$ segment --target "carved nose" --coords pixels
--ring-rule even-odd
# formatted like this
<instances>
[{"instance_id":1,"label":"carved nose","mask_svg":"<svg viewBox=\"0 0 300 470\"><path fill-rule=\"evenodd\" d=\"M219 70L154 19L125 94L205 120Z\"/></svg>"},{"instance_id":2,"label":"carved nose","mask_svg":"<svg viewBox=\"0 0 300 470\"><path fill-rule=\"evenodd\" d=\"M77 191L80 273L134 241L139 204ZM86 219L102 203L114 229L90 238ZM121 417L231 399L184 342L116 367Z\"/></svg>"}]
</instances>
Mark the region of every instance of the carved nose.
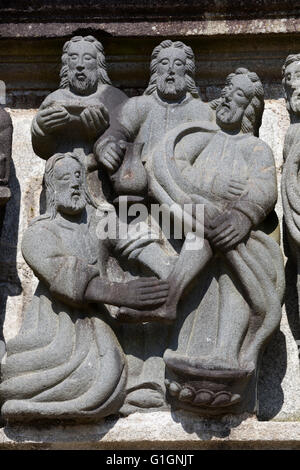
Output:
<instances>
[{"instance_id":1,"label":"carved nose","mask_svg":"<svg viewBox=\"0 0 300 470\"><path fill-rule=\"evenodd\" d=\"M79 184L78 180L74 179L71 183L71 187L75 189L78 189L79 188Z\"/></svg>"},{"instance_id":2,"label":"carved nose","mask_svg":"<svg viewBox=\"0 0 300 470\"><path fill-rule=\"evenodd\" d=\"M78 64L77 64L76 68L78 71L82 71L84 68L84 66L80 63Z\"/></svg>"}]
</instances>

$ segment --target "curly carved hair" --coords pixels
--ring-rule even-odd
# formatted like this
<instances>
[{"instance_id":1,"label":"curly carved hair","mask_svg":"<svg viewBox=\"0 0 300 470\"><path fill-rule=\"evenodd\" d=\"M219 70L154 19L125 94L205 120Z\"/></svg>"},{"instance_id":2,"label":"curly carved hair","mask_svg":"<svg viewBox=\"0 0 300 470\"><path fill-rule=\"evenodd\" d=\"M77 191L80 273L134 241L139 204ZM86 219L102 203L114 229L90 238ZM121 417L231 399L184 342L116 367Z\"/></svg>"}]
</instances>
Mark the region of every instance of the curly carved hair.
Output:
<instances>
[{"instance_id":1,"label":"curly carved hair","mask_svg":"<svg viewBox=\"0 0 300 470\"><path fill-rule=\"evenodd\" d=\"M210 107L215 110L221 102L223 97L226 92L227 87L231 82L232 78L238 75L242 74L247 76L251 81L253 85L254 89L253 96L249 104L245 110L244 115L242 120L241 129L243 133L250 133L256 136L260 135L259 134L259 129L261 125L262 118L264 107L264 91L262 83L258 76L255 72L251 72L245 68L237 68L235 72L228 75L225 82L225 85L221 93L221 98L215 99L209 103Z\"/></svg>"},{"instance_id":2,"label":"curly carved hair","mask_svg":"<svg viewBox=\"0 0 300 470\"><path fill-rule=\"evenodd\" d=\"M188 91L196 98L200 98L199 92L196 86L194 78L195 74L195 60L193 51L190 47L185 45L183 42L179 41L164 40L157 46L153 49L151 57L150 70L151 75L149 83L147 88L144 93L146 95L151 95L156 89L158 58L159 53L164 49L171 48L178 48L183 50L186 56L186 74L185 74L187 86Z\"/></svg>"},{"instance_id":3,"label":"curly carved hair","mask_svg":"<svg viewBox=\"0 0 300 470\"><path fill-rule=\"evenodd\" d=\"M69 84L68 73L68 51L71 44L81 41L86 41L93 44L95 48L97 53L98 75L98 80L100 84L106 84L111 85L111 81L108 76L107 71L106 61L105 60L104 49L101 43L94 37L90 35L91 36L76 36L72 38L64 44L63 49L61 60L62 64L60 72L60 88L67 88Z\"/></svg>"}]
</instances>

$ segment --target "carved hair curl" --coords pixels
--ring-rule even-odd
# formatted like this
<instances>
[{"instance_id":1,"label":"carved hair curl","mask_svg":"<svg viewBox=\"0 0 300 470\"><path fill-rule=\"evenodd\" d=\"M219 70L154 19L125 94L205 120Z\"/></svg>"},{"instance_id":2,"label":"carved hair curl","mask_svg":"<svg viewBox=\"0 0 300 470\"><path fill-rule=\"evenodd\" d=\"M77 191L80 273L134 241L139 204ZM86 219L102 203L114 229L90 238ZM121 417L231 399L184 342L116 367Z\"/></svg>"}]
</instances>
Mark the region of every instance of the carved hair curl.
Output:
<instances>
[{"instance_id":1,"label":"carved hair curl","mask_svg":"<svg viewBox=\"0 0 300 470\"><path fill-rule=\"evenodd\" d=\"M238 75L245 75L249 78L253 85L254 91L253 96L244 112L244 114L241 125L241 129L243 133L251 133L256 136L260 135L259 134L259 129L261 125L262 118L264 107L264 91L262 83L258 76L255 72L251 72L245 68L237 68L235 72L228 75L225 82L225 86L221 93L221 98L214 100L209 103L210 107L215 110L222 101L222 98L226 92L226 88L231 82L232 78Z\"/></svg>"},{"instance_id":2,"label":"carved hair curl","mask_svg":"<svg viewBox=\"0 0 300 470\"><path fill-rule=\"evenodd\" d=\"M150 71L151 75L149 83L147 88L144 93L146 95L151 95L156 89L158 58L159 53L164 49L171 48L178 48L183 50L186 56L186 70L185 77L187 85L187 90L196 98L200 98L199 92L196 86L194 78L195 74L195 61L194 54L191 48L180 41L163 40L152 52L150 67Z\"/></svg>"},{"instance_id":3,"label":"carved hair curl","mask_svg":"<svg viewBox=\"0 0 300 470\"><path fill-rule=\"evenodd\" d=\"M89 35L90 36L75 36L65 43L63 47L63 51L61 59L62 64L60 72L60 88L66 88L69 86L68 71L69 70L68 63L68 53L70 45L77 42L81 41L85 41L89 42L93 44L96 50L97 54L98 76L98 82L101 84L106 84L111 85L111 81L108 76L106 62L104 53L104 49L101 43L93 36Z\"/></svg>"}]
</instances>

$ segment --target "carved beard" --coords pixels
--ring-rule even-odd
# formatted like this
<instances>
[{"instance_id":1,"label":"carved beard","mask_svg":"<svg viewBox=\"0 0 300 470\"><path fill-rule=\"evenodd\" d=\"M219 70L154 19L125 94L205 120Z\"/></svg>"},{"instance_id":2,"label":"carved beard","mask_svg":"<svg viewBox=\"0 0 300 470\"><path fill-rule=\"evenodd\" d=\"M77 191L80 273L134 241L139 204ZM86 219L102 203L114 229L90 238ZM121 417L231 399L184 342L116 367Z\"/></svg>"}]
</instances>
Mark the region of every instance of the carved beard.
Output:
<instances>
[{"instance_id":1,"label":"carved beard","mask_svg":"<svg viewBox=\"0 0 300 470\"><path fill-rule=\"evenodd\" d=\"M291 111L297 115L297 117L300 117L300 89L299 87L295 89L289 94L289 102Z\"/></svg>"},{"instance_id":2,"label":"carved beard","mask_svg":"<svg viewBox=\"0 0 300 470\"><path fill-rule=\"evenodd\" d=\"M238 122L241 118L244 110L233 102L231 101L230 103L226 103L226 104L223 102L217 107L216 112L217 123L222 127L222 124L233 124Z\"/></svg>"},{"instance_id":3,"label":"carved beard","mask_svg":"<svg viewBox=\"0 0 300 470\"><path fill-rule=\"evenodd\" d=\"M187 89L187 84L185 78L177 75L171 75L166 74L157 76L156 84L158 93L164 98L168 99L173 101L182 97L183 97Z\"/></svg>"},{"instance_id":4,"label":"carved beard","mask_svg":"<svg viewBox=\"0 0 300 470\"><path fill-rule=\"evenodd\" d=\"M69 82L70 89L74 91L74 93L80 95L84 96L89 95L95 92L97 88L98 78L98 74L97 70L90 70L87 72L79 72L75 70L69 70L68 74Z\"/></svg>"},{"instance_id":5,"label":"carved beard","mask_svg":"<svg viewBox=\"0 0 300 470\"><path fill-rule=\"evenodd\" d=\"M73 190L69 193L60 194L56 202L57 210L63 213L70 215L75 215L81 213L85 207L86 203L85 198L80 190Z\"/></svg>"}]
</instances>

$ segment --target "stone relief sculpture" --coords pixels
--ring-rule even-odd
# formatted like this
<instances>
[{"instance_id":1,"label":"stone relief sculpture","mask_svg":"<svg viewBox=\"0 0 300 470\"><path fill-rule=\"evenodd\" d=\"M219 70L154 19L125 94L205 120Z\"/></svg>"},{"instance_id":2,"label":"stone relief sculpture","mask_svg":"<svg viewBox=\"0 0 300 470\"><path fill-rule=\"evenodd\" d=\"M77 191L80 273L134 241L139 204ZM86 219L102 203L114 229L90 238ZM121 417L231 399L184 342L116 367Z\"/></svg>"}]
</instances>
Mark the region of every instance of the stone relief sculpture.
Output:
<instances>
[{"instance_id":1,"label":"stone relief sculpture","mask_svg":"<svg viewBox=\"0 0 300 470\"><path fill-rule=\"evenodd\" d=\"M1 365L2 377L0 392L2 407L2 416L10 422L47 419L74 420L81 422L95 420L118 411L124 399L127 374L126 360L119 342L105 319L108 315L104 303L133 308L152 307L166 300L167 284L154 278L135 279L126 283L112 282L108 279L106 270L109 254L117 240L101 239L96 238L96 227L99 217L88 193L85 181L85 171L78 155L57 153L48 160L45 171L45 180L47 203L47 212L33 221L23 236L22 247L23 256L40 281L31 303L25 314L20 332L7 343L7 354Z\"/></svg>"},{"instance_id":2,"label":"stone relief sculpture","mask_svg":"<svg viewBox=\"0 0 300 470\"><path fill-rule=\"evenodd\" d=\"M287 237L289 255L289 259L295 262L298 274L300 268L300 254L299 250L300 238L300 227L299 223L300 205L300 197L298 179L300 156L299 148L300 134L300 103L299 99L300 83L300 54L294 54L287 57L282 69L282 81L284 88L287 109L290 117L290 125L285 137L283 153L284 163L281 186L285 228ZM300 301L299 292L300 294L299 274L297 280L298 302Z\"/></svg>"},{"instance_id":3,"label":"stone relief sculpture","mask_svg":"<svg viewBox=\"0 0 300 470\"><path fill-rule=\"evenodd\" d=\"M11 119L9 115L4 108L0 108L0 140L1 144L0 155L0 236L4 218L5 206L11 196L11 194L8 183L9 179L11 157L12 143L12 135L13 129Z\"/></svg>"},{"instance_id":4,"label":"stone relief sculpture","mask_svg":"<svg viewBox=\"0 0 300 470\"><path fill-rule=\"evenodd\" d=\"M16 337L7 342L7 354L2 361L0 395L3 417L10 422L55 419L81 422L96 421L111 414L179 408L205 415L256 411L256 386L260 362L265 346L280 322L284 282L282 255L278 244L274 211L277 195L275 164L272 151L258 136L264 106L263 87L257 75L241 67L228 76L220 98L210 106L202 102L194 80L195 64L193 50L180 41L165 40L152 51L150 83L143 95L129 99L110 84L106 70L103 48L93 36L76 36L66 43L63 50L60 88L45 99L32 123L32 144L37 155L47 160L44 179L46 212L32 221L23 238L22 254L40 282ZM182 224L180 217L172 211L174 206L184 212L188 204L191 221L190 231L180 241L159 226L159 238L152 232L152 217L147 215L140 223L131 216L121 217L121 201L125 195L129 205L139 201L150 211L152 203L164 205L174 223ZM91 189L101 197L115 218L118 231L99 238L98 226L108 224L107 214L99 209L99 200L91 196ZM108 175L114 193L113 198L105 201L102 183L103 174ZM125 224L129 230L126 238L120 236L119 223ZM118 269L109 270L111 257L119 262ZM191 239L199 241L198 247L190 250L187 243ZM204 207L204 219L200 219L197 205ZM202 225L204 236L193 229Z\"/></svg>"},{"instance_id":5,"label":"stone relief sculpture","mask_svg":"<svg viewBox=\"0 0 300 470\"><path fill-rule=\"evenodd\" d=\"M167 131L175 127L180 123L202 119L210 121L214 119L213 114L208 105L202 102L194 80L195 68L194 54L191 48L179 41L164 40L152 51L150 69L151 77L147 88L142 96L130 98L121 108L117 117L95 145L95 156L99 163L110 172L114 172L119 168L121 160L124 156L126 147L122 142L139 142L144 144L142 151L142 161L145 162L151 151L158 141L162 139Z\"/></svg>"},{"instance_id":6,"label":"stone relief sculpture","mask_svg":"<svg viewBox=\"0 0 300 470\"><path fill-rule=\"evenodd\" d=\"M104 197L102 187L106 181L99 182L96 163L93 154L93 146L95 142L107 128L114 115L111 111L123 102L127 100L127 96L120 90L112 86L111 82L108 76L104 52L102 44L92 36L75 36L64 44L61 60L62 64L60 74L60 88L46 97L32 123L32 143L34 152L43 159L47 159L56 152L63 152L76 151L83 159L88 172L88 184L93 196L100 200Z\"/></svg>"},{"instance_id":7,"label":"stone relief sculpture","mask_svg":"<svg viewBox=\"0 0 300 470\"><path fill-rule=\"evenodd\" d=\"M154 201L168 205L203 204L205 213L205 236L203 248L193 252L187 250L184 242L178 250L178 256L171 264L166 278L170 285L169 295L164 305L154 310L142 311L124 307L120 309L118 318L130 322L156 321L173 323L169 346L164 354L168 377L166 381L170 398L174 406L205 414L247 411L253 412L256 404L256 384L261 356L268 340L279 325L284 287L283 261L276 234L273 211L277 197L275 164L271 149L257 137L264 105L262 84L256 74L241 68L228 77L216 110L216 124L210 121L211 116L202 105L202 116L198 111L196 119L184 119L165 134L160 131L152 134L154 127L162 128L165 122L157 112L147 135L145 122L149 114L145 111L150 87L146 90L146 96L129 100L122 109L119 118L120 127L108 129L96 145L97 160L108 169L114 182L114 172L119 166L128 165L126 158L122 161L126 139L141 142L148 137L142 153L147 173L148 191ZM175 56L174 64L180 68L171 74L171 59L179 48L169 41L168 46L154 50L152 69L156 75L156 87L152 99L157 100L159 85L166 90L176 90L176 79L184 74L185 59ZM163 256L163 249L160 254L149 256L146 263L161 277L160 260ZM134 132L129 131L127 123L138 116L138 111L143 113L139 125L135 124ZM136 255L137 260L146 262L146 249ZM168 107L171 95L170 91L165 97ZM155 244L149 246L151 250L161 249ZM135 102L135 111L126 113ZM144 404L148 406L144 387ZM179 103L185 99L179 94ZM153 144L148 144L153 135ZM135 172L136 162L131 172Z\"/></svg>"},{"instance_id":8,"label":"stone relief sculpture","mask_svg":"<svg viewBox=\"0 0 300 470\"><path fill-rule=\"evenodd\" d=\"M152 51L150 70L151 74L149 84L143 95L131 98L120 107L114 121L95 144L95 156L101 168L105 168L109 174L117 195L126 195L135 201L143 200L147 189L147 179L143 165L147 160L156 144L163 139L166 133L180 124L197 120L214 121L214 114L208 105L202 102L194 80L195 68L194 54L191 48L179 41L164 40ZM141 410L161 409L167 406L165 395L165 367L162 357L168 341L169 328L149 324L138 327L124 328L122 344L128 354L129 366L128 394L123 413ZM170 262L164 261L167 253L161 250L157 253L157 245L153 244L139 253L139 263L148 266L153 259L159 259L160 275L168 275L166 268ZM129 142L136 146L134 151L125 152ZM126 161L129 165L133 165L134 170L126 171ZM157 274L158 264L153 271ZM127 254L131 248L126 246ZM124 158L124 165L119 165ZM132 336L136 338L133 343ZM140 186L143 180L144 186Z\"/></svg>"}]
</instances>

